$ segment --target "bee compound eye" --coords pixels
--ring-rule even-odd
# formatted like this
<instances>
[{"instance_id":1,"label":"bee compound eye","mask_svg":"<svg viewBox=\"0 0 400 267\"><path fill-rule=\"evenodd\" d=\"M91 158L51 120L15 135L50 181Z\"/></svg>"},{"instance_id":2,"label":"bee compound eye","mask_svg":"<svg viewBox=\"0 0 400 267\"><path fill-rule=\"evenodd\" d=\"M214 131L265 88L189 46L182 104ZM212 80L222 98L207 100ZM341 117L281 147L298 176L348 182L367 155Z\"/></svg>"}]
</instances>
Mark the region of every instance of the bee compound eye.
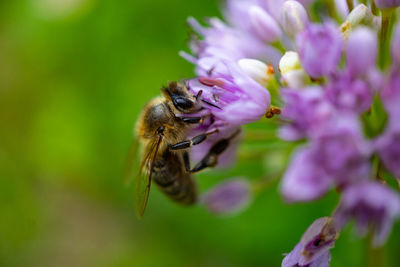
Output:
<instances>
[{"instance_id":1,"label":"bee compound eye","mask_svg":"<svg viewBox=\"0 0 400 267\"><path fill-rule=\"evenodd\" d=\"M190 99L182 97L183 96L173 96L172 98L174 106L179 109L181 110L185 110L190 109L192 108L194 104Z\"/></svg>"}]
</instances>

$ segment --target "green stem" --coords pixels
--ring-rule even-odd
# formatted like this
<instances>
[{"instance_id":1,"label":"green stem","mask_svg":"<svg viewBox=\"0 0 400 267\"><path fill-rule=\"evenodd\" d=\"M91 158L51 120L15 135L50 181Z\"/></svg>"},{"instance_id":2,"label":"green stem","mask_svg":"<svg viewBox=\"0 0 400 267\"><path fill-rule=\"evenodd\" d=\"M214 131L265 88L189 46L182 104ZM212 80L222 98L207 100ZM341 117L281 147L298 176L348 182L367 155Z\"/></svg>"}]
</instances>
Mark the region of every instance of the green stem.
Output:
<instances>
[{"instance_id":1,"label":"green stem","mask_svg":"<svg viewBox=\"0 0 400 267\"><path fill-rule=\"evenodd\" d=\"M248 141L271 141L276 140L277 136L275 132L276 131L271 131L253 130L247 130L246 133L245 140Z\"/></svg>"},{"instance_id":2,"label":"green stem","mask_svg":"<svg viewBox=\"0 0 400 267\"><path fill-rule=\"evenodd\" d=\"M368 242L367 255L367 265L365 265L369 267L386 266L386 263L385 246L379 247L377 248L373 246L373 241L372 243L373 238L373 234L369 234Z\"/></svg>"},{"instance_id":3,"label":"green stem","mask_svg":"<svg viewBox=\"0 0 400 267\"><path fill-rule=\"evenodd\" d=\"M371 6L371 10L373 14L373 15L378 16L378 10L375 4L375 1L372 1Z\"/></svg>"},{"instance_id":4,"label":"green stem","mask_svg":"<svg viewBox=\"0 0 400 267\"><path fill-rule=\"evenodd\" d=\"M276 173L270 174L267 176L257 180L252 183L252 188L255 196L256 195L257 195L269 188L273 185L279 180L282 175L281 171Z\"/></svg>"},{"instance_id":5,"label":"green stem","mask_svg":"<svg viewBox=\"0 0 400 267\"><path fill-rule=\"evenodd\" d=\"M353 10L354 6L353 4L353 0L346 0L349 12L349 13Z\"/></svg>"},{"instance_id":6,"label":"green stem","mask_svg":"<svg viewBox=\"0 0 400 267\"><path fill-rule=\"evenodd\" d=\"M379 66L383 69L384 69L386 62L386 53L388 50L388 32L390 19L392 15L393 11L392 7L391 9L386 9L382 10L382 21L380 34L379 43Z\"/></svg>"},{"instance_id":7,"label":"green stem","mask_svg":"<svg viewBox=\"0 0 400 267\"><path fill-rule=\"evenodd\" d=\"M379 160L378 156L374 155L372 159L372 169L373 177L376 177L376 179L379 175L380 165L380 158Z\"/></svg>"},{"instance_id":8,"label":"green stem","mask_svg":"<svg viewBox=\"0 0 400 267\"><path fill-rule=\"evenodd\" d=\"M336 6L336 2L335 4L334 0L331 0L327 2L327 7L330 17L335 19L338 23L340 23L342 19L339 16L337 12Z\"/></svg>"}]
</instances>

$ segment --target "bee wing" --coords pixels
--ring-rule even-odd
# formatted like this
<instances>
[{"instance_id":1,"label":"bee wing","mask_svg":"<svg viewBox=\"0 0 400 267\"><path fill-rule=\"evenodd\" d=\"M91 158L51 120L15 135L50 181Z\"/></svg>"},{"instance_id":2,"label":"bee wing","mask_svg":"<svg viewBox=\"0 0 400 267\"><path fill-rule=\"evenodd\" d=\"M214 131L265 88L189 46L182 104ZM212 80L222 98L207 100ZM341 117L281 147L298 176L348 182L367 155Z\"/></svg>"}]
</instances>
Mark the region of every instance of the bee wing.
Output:
<instances>
[{"instance_id":1,"label":"bee wing","mask_svg":"<svg viewBox=\"0 0 400 267\"><path fill-rule=\"evenodd\" d=\"M137 213L139 218L143 217L148 200L151 182L153 168L155 159L162 140L162 135L158 135L148 146L146 149L146 154L142 161L140 166L139 173L136 180L136 187L135 191L136 205Z\"/></svg>"},{"instance_id":2,"label":"bee wing","mask_svg":"<svg viewBox=\"0 0 400 267\"><path fill-rule=\"evenodd\" d=\"M138 152L139 145L139 141L138 138L134 138L130 146L128 154L126 159L123 177L124 184L128 186L131 182L134 175L132 174L136 171L134 170L138 171L139 167Z\"/></svg>"}]
</instances>

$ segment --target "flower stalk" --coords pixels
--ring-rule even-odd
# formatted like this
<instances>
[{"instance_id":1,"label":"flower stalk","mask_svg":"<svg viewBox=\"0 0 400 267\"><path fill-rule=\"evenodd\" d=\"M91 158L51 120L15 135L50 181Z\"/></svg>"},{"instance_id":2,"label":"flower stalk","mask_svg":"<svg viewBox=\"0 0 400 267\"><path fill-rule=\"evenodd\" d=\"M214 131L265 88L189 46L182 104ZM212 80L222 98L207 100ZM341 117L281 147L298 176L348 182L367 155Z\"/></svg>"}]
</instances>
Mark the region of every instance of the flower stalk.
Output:
<instances>
[{"instance_id":1,"label":"flower stalk","mask_svg":"<svg viewBox=\"0 0 400 267\"><path fill-rule=\"evenodd\" d=\"M371 10L374 15L377 16L379 15L378 8L376 6L375 1L372 1L371 6Z\"/></svg>"},{"instance_id":2,"label":"flower stalk","mask_svg":"<svg viewBox=\"0 0 400 267\"><path fill-rule=\"evenodd\" d=\"M381 69L385 69L388 48L389 28L390 20L394 9L393 8L389 8L387 9L383 9L382 12L381 25L381 29L379 39L379 65Z\"/></svg>"},{"instance_id":3,"label":"flower stalk","mask_svg":"<svg viewBox=\"0 0 400 267\"><path fill-rule=\"evenodd\" d=\"M386 261L385 251L386 246L379 247L375 247L373 243L373 235L369 234L367 241L368 242L367 247L367 255L366 260L367 258L366 266L370 267L383 266L387 266Z\"/></svg>"},{"instance_id":4,"label":"flower stalk","mask_svg":"<svg viewBox=\"0 0 400 267\"><path fill-rule=\"evenodd\" d=\"M349 12L351 12L352 11L354 7L353 2L353 0L346 0L346 1L348 8Z\"/></svg>"}]
</instances>

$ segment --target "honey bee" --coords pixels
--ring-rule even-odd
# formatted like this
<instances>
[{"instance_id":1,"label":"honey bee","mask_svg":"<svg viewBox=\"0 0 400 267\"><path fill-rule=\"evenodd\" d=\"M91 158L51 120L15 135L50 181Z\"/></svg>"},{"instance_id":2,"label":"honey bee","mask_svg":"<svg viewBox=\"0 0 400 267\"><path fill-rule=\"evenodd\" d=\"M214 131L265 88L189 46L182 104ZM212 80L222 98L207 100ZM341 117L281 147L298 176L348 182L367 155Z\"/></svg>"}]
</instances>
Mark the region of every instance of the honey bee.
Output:
<instances>
[{"instance_id":1,"label":"honey bee","mask_svg":"<svg viewBox=\"0 0 400 267\"><path fill-rule=\"evenodd\" d=\"M170 82L167 87L161 88L162 96L153 99L145 106L138 119L135 130L137 138L135 140L141 144L141 161L139 167L139 172L136 178L136 186L135 193L137 214L139 218L143 216L148 200L152 180L168 198L183 205L190 205L195 203L197 199L197 189L192 173L214 166L218 163L218 156L226 150L230 141L237 133L228 138L222 139L215 143L201 161L191 169L189 155L187 149L204 141L209 136L218 132L217 128L187 140L187 133L194 125L202 123L204 117L195 117L196 113L204 109L203 105L217 106L201 98L202 90L195 95L191 94L186 83ZM133 144L128 161L128 167L125 174L127 178L132 175L132 165L135 160L131 158L136 154L137 142Z\"/></svg>"}]
</instances>

